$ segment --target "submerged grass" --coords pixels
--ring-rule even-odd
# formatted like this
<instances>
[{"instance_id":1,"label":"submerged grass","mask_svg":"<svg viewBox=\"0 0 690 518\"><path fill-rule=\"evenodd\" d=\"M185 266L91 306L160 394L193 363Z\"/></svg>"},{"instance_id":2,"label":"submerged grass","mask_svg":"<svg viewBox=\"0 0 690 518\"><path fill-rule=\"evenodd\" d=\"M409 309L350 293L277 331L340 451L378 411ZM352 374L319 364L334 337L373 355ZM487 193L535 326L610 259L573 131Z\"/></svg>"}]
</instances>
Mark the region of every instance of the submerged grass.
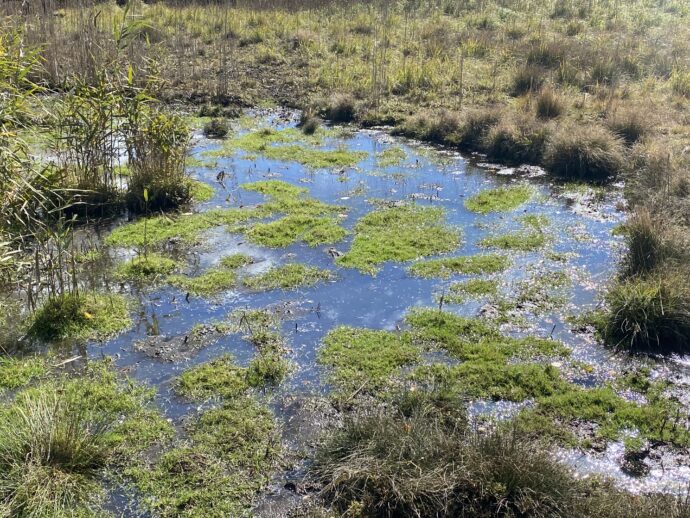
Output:
<instances>
[{"instance_id":1,"label":"submerged grass","mask_svg":"<svg viewBox=\"0 0 690 518\"><path fill-rule=\"evenodd\" d=\"M444 301L450 303L460 303L464 301L468 298L478 298L497 294L498 288L498 281L485 279L471 279L467 281L452 283L449 287L447 292L443 296Z\"/></svg>"},{"instance_id":2,"label":"submerged grass","mask_svg":"<svg viewBox=\"0 0 690 518\"><path fill-rule=\"evenodd\" d=\"M435 277L446 278L453 274L488 274L501 272L508 268L510 264L510 260L507 256L495 254L484 254L486 255L464 256L430 260L417 262L410 266L409 271L412 275L425 278L431 278Z\"/></svg>"},{"instance_id":3,"label":"submerged grass","mask_svg":"<svg viewBox=\"0 0 690 518\"><path fill-rule=\"evenodd\" d=\"M389 261L401 262L439 253L448 252L456 248L460 241L460 234L458 230L443 225L444 210L440 208L422 207L415 205L378 209L364 216L355 226L355 236L350 250L336 261L339 265L356 268L365 273L374 274L380 269L380 264Z\"/></svg>"},{"instance_id":4,"label":"submerged grass","mask_svg":"<svg viewBox=\"0 0 690 518\"><path fill-rule=\"evenodd\" d=\"M214 227L225 225L231 225L267 216L266 210L259 208L247 208L245 209L218 209L196 214L185 214L173 216L165 215L143 218L115 229L106 237L105 243L112 246L141 248L147 245L155 246L179 239L183 241L192 243L198 241L202 232Z\"/></svg>"},{"instance_id":5,"label":"submerged grass","mask_svg":"<svg viewBox=\"0 0 690 518\"><path fill-rule=\"evenodd\" d=\"M110 338L126 329L132 325L127 299L118 294L107 294L92 292L77 294L66 294L49 298L31 317L28 326L28 335L45 341L51 341L64 339L103 340Z\"/></svg>"},{"instance_id":6,"label":"submerged grass","mask_svg":"<svg viewBox=\"0 0 690 518\"><path fill-rule=\"evenodd\" d=\"M487 214L491 212L505 212L515 210L521 205L529 201L533 194L532 188L524 185L518 186L504 187L483 191L465 201L465 207L469 210L481 214Z\"/></svg>"},{"instance_id":7,"label":"submerged grass","mask_svg":"<svg viewBox=\"0 0 690 518\"><path fill-rule=\"evenodd\" d=\"M531 231L527 232L522 231L488 237L483 239L479 242L479 246L490 248L497 248L505 250L510 250L524 252L534 251L544 247L547 242L547 237L542 231Z\"/></svg>"},{"instance_id":8,"label":"submerged grass","mask_svg":"<svg viewBox=\"0 0 690 518\"><path fill-rule=\"evenodd\" d=\"M225 142L219 150L207 152L207 156L226 156L234 154L235 150L241 150L248 153L259 153L272 160L287 161L294 161L311 168L317 169L333 167L345 167L352 166L366 157L366 153L344 149L326 150L313 147L322 143L322 138L330 132L321 128L311 135L307 135L294 128L278 130L270 128L265 128L260 130L251 132ZM294 143L301 140L307 142L308 146L299 145Z\"/></svg>"}]
</instances>

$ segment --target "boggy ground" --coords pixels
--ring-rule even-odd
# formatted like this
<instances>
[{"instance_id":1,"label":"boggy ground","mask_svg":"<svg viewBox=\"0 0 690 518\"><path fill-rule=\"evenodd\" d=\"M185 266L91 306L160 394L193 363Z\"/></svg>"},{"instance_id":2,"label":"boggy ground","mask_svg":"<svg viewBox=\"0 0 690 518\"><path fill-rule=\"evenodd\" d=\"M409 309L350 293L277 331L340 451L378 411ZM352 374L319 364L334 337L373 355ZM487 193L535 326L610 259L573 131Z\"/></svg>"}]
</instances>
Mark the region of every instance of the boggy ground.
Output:
<instances>
[{"instance_id":1,"label":"boggy ground","mask_svg":"<svg viewBox=\"0 0 690 518\"><path fill-rule=\"evenodd\" d=\"M296 113L277 109L252 115L234 125L225 141L209 140L196 133L191 160L191 174L214 192L181 214L156 215L114 227L95 251L84 252L84 267L98 271L92 290L115 281L116 290L106 297L89 292L38 310L29 327L37 341L61 340L58 357L32 357L0 363L7 412L24 416L33 394L47 394L63 380L61 361L75 351L90 361L105 355L115 358L87 376L111 376L115 368L134 381L108 385L110 405L93 391L97 416L41 399L41 404L88 422L103 423L104 431L89 438L99 462L50 467L106 489L87 494L68 489L69 507L88 513L129 508L164 516L189 515L388 514L376 505L383 501L403 514L450 512L458 507L489 515L500 511L499 501L532 514L611 516L680 514L682 505L666 497L634 497L611 486L574 482L572 473L609 476L625 490L679 492L684 488L688 446L687 375L683 361L640 360L609 350L583 331L580 315L598 304L597 289L613 275L620 252L618 191L595 197L580 185L553 186L541 177L483 168L456 154L374 132L321 128L308 137L295 130ZM395 438L409 442L410 461L428 458L429 488L440 483L430 475L449 468L448 461L473 468L469 481L448 470L444 496L425 490L398 493L383 482L389 480L408 488L406 467L376 456L378 440L389 443L389 426L401 431ZM3 478L3 503L11 514L48 505L42 500L24 501L8 497L11 488L28 488L28 478ZM151 429L115 420L111 405L122 397L117 390L136 391L121 403L121 416L156 416ZM442 453L431 458L416 445L423 435ZM323 166L331 154L351 158L350 166ZM342 458L338 451L345 445L363 457ZM130 450L128 433L147 433ZM547 475L555 483L539 487L533 478ZM373 475L382 484L360 484ZM575 199L597 209L584 212Z\"/></svg>"}]
</instances>

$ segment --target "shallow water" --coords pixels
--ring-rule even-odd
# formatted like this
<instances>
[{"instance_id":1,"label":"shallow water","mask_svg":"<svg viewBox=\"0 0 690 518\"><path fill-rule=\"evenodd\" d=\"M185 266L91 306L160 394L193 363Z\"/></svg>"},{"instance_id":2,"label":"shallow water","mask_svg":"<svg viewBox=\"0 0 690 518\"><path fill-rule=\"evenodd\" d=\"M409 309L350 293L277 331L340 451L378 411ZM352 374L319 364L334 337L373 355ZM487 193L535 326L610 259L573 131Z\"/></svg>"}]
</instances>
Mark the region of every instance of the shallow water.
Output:
<instances>
[{"instance_id":1,"label":"shallow water","mask_svg":"<svg viewBox=\"0 0 690 518\"><path fill-rule=\"evenodd\" d=\"M527 253L508 252L513 266L498 276L503 293L513 293L518 282L551 270L566 270L570 281L566 289L567 303L538 315L521 312L522 326L507 326L505 332L526 333L560 339L572 349L574 359L594 364L593 374L578 381L584 385L595 385L622 368L623 361L586 336L572 332L565 318L596 306L599 288L614 274L621 251L621 240L611 232L625 217L616 207L621 201L620 191L613 189L601 200L592 201L589 197L551 184L539 174L528 178L512 170L497 170L477 165L481 160L388 136L385 131L351 131L325 140L324 149L343 147L369 153L354 169L313 171L293 162L279 162L238 152L232 158L218 158L215 168L193 167L192 176L216 187L214 199L197 205L196 210L254 204L266 199L260 194L239 189L242 183L274 177L309 189L310 197L349 208L343 225L351 230L359 218L374 209L369 199L414 200L419 204L445 207L447 223L462 229L462 244L452 255L469 255L485 252L477 243L485 237L523 228L517 217L527 214L546 216L550 222L546 230L551 240L543 250ZM170 380L189 367L230 351L243 366L250 361L255 349L238 335L226 336L195 354L191 360L177 363L156 360L134 350L133 343L156 331L168 337L187 333L194 324L224 319L234 309L281 303L295 304L294 318L285 320L283 330L291 345L290 359L296 366L291 377L278 390L283 394L328 392L323 369L315 363L315 355L326 332L340 324L381 329L395 329L411 306L437 306L436 296L450 281L414 278L405 271L409 264L385 263L376 277L334 265L325 245L314 248L298 243L283 249L269 249L247 243L244 237L219 228L209 231L202 245L188 251L192 256L192 272L205 270L224 256L241 251L260 260L250 267L255 271L292 260L332 270L338 278L304 290L255 293L237 289L209 299L193 297L186 301L184 292L166 286L135 293L141 302L135 328L106 343L88 345L89 356L113 355L130 375L159 388L159 402L169 418L176 420L197 408L174 397L170 390ZM634 479L622 473L616 465L617 445L612 445L607 452L595 456L574 452L559 453L583 473L602 472L615 476L623 485L637 490L684 488L690 478L687 467L670 467L660 476L656 470L646 478ZM532 200L514 212L479 215L466 210L463 200L487 188L527 182L537 191ZM294 126L297 114L282 112L257 113L257 123L279 127ZM400 165L378 168L375 155L390 147L402 147L407 157ZM509 415L515 406L479 402L472 406L476 412ZM474 317L484 302L474 300L458 305L446 305L446 309ZM218 148L220 144L197 135L192 149L195 156ZM224 188L215 181L220 169L228 174ZM352 235L334 247L347 252ZM553 260L553 253L565 254L566 261Z\"/></svg>"}]
</instances>

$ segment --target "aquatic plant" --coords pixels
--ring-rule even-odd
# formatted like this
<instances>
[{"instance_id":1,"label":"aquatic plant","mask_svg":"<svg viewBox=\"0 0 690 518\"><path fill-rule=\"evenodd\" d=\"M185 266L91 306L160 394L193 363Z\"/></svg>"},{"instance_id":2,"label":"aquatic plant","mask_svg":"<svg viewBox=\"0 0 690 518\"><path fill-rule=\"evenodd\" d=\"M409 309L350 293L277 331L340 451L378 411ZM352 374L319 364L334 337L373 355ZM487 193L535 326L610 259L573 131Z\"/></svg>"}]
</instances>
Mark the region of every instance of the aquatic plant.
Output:
<instances>
[{"instance_id":1,"label":"aquatic plant","mask_svg":"<svg viewBox=\"0 0 690 518\"><path fill-rule=\"evenodd\" d=\"M496 294L498 290L498 282L495 280L481 279L471 279L467 281L452 283L448 288L447 292L442 294L444 302L451 303L460 303L464 301L468 298L477 298Z\"/></svg>"},{"instance_id":2,"label":"aquatic plant","mask_svg":"<svg viewBox=\"0 0 690 518\"><path fill-rule=\"evenodd\" d=\"M365 273L374 274L380 269L380 264L387 261L406 261L453 250L459 245L460 235L458 230L443 225L444 210L440 208L422 207L415 205L404 205L404 206L379 209L368 214L359 220L355 227L355 236L350 250L337 260L337 264L352 268L356 268Z\"/></svg>"},{"instance_id":3,"label":"aquatic plant","mask_svg":"<svg viewBox=\"0 0 690 518\"><path fill-rule=\"evenodd\" d=\"M453 257L440 259L435 259L417 262L411 265L408 270L411 274L419 277L430 278L435 277L446 278L453 274L488 274L501 272L508 268L510 264L510 260L507 256L495 254L486 254L482 255Z\"/></svg>"},{"instance_id":4,"label":"aquatic plant","mask_svg":"<svg viewBox=\"0 0 690 518\"><path fill-rule=\"evenodd\" d=\"M321 281L326 281L333 278L333 274L328 270L321 269L299 263L290 263L280 266L273 267L265 272L249 277L243 279L244 286L254 290L295 289L301 287L310 287Z\"/></svg>"},{"instance_id":5,"label":"aquatic plant","mask_svg":"<svg viewBox=\"0 0 690 518\"><path fill-rule=\"evenodd\" d=\"M520 185L505 188L503 187L489 190L485 190L473 196L465 201L465 207L469 210L482 214L486 214L492 212L505 212L514 210L528 201L532 197L533 191L529 186Z\"/></svg>"},{"instance_id":6,"label":"aquatic plant","mask_svg":"<svg viewBox=\"0 0 690 518\"><path fill-rule=\"evenodd\" d=\"M20 388L25 386L32 381L46 375L49 371L47 359L40 356L28 356L20 358L9 356L0 356L0 393L7 389L12 390Z\"/></svg>"},{"instance_id":7,"label":"aquatic plant","mask_svg":"<svg viewBox=\"0 0 690 518\"><path fill-rule=\"evenodd\" d=\"M490 248L497 248L505 250L511 250L525 252L535 251L545 246L547 242L547 235L539 230L537 231L530 231L526 232L522 231L488 237L483 239L479 242L479 246Z\"/></svg>"}]
</instances>

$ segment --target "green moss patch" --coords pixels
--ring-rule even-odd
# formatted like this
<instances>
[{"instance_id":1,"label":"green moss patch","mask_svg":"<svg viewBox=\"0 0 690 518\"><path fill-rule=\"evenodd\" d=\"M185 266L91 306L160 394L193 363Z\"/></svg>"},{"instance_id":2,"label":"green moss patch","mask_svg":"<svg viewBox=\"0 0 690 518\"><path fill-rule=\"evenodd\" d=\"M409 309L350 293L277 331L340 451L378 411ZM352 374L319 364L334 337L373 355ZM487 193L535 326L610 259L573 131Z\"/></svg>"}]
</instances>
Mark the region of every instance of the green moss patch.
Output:
<instances>
[{"instance_id":1,"label":"green moss patch","mask_svg":"<svg viewBox=\"0 0 690 518\"><path fill-rule=\"evenodd\" d=\"M216 294L231 289L236 286L236 273L232 270L220 268L214 268L208 270L202 274L195 277L190 277L182 275L173 275L168 278L168 283L181 290L199 296L207 296Z\"/></svg>"},{"instance_id":2,"label":"green moss patch","mask_svg":"<svg viewBox=\"0 0 690 518\"><path fill-rule=\"evenodd\" d=\"M291 263L285 265L274 267L261 274L243 279L244 286L254 290L293 289L300 287L310 287L321 281L330 280L334 275L329 271L298 263Z\"/></svg>"},{"instance_id":3,"label":"green moss patch","mask_svg":"<svg viewBox=\"0 0 690 518\"><path fill-rule=\"evenodd\" d=\"M333 218L325 217L315 217L307 215L296 214L284 217L272 222L254 224L246 233L247 238L254 243L270 247L285 247L297 241L303 241L312 247L322 244L339 242L347 235L347 231L338 224Z\"/></svg>"},{"instance_id":4,"label":"green moss patch","mask_svg":"<svg viewBox=\"0 0 690 518\"><path fill-rule=\"evenodd\" d=\"M238 269L242 267L253 263L254 259L250 256L241 253L237 253L221 258L220 263L219 261L220 267L232 270Z\"/></svg>"},{"instance_id":5,"label":"green moss patch","mask_svg":"<svg viewBox=\"0 0 690 518\"><path fill-rule=\"evenodd\" d=\"M141 255L119 265L115 273L117 278L142 281L171 274L178 266L178 263L173 259L154 253L148 253L145 255Z\"/></svg>"},{"instance_id":6,"label":"green moss patch","mask_svg":"<svg viewBox=\"0 0 690 518\"><path fill-rule=\"evenodd\" d=\"M323 345L318 354L319 362L333 368L332 380L344 389L353 390L365 385L370 389L379 388L392 375L398 372L399 368L417 362L420 357L419 351L412 343L407 335L383 331L340 326L330 331L324 340Z\"/></svg>"},{"instance_id":7,"label":"green moss patch","mask_svg":"<svg viewBox=\"0 0 690 518\"><path fill-rule=\"evenodd\" d=\"M526 399L554 395L568 385L562 378L558 368L547 365L518 363L506 365L489 361L469 361L456 366L436 365L419 367L412 372L410 379L421 384L434 386L443 393L492 400L522 401Z\"/></svg>"},{"instance_id":8,"label":"green moss patch","mask_svg":"<svg viewBox=\"0 0 690 518\"><path fill-rule=\"evenodd\" d=\"M49 298L32 316L29 321L28 335L45 341L51 341L69 338L86 340L91 339L105 340L123 331L132 325L127 301L123 296L116 294L105 294L92 292L79 294L67 294Z\"/></svg>"},{"instance_id":9,"label":"green moss patch","mask_svg":"<svg viewBox=\"0 0 690 518\"><path fill-rule=\"evenodd\" d=\"M246 379L246 369L237 366L232 355L226 355L210 362L191 368L180 375L175 381L175 388L176 392L187 399L199 401L218 397L231 398L243 393L247 390L248 386Z\"/></svg>"},{"instance_id":10,"label":"green moss patch","mask_svg":"<svg viewBox=\"0 0 690 518\"><path fill-rule=\"evenodd\" d=\"M537 231L532 231L528 232L517 232L489 237L484 239L479 242L480 246L484 247L527 252L538 250L546 245L547 241L547 237L543 232Z\"/></svg>"},{"instance_id":11,"label":"green moss patch","mask_svg":"<svg viewBox=\"0 0 690 518\"><path fill-rule=\"evenodd\" d=\"M307 189L278 180L267 180L243 184L243 188L261 193L269 197L269 201L261 207L266 211L272 213L282 213L286 216L274 221L263 223L257 223L248 228L241 228L235 229L245 233L249 240L258 244L271 247L284 247L301 240L312 246L340 241L347 235L347 231L339 225L334 215L344 211L343 207L330 205L306 196Z\"/></svg>"},{"instance_id":12,"label":"green moss patch","mask_svg":"<svg viewBox=\"0 0 690 518\"><path fill-rule=\"evenodd\" d=\"M272 198L280 199L284 197L297 197L308 192L307 188L295 186L287 182L280 180L263 180L254 182L242 184L242 188L246 190L257 192Z\"/></svg>"},{"instance_id":13,"label":"green moss patch","mask_svg":"<svg viewBox=\"0 0 690 518\"><path fill-rule=\"evenodd\" d=\"M366 158L367 154L363 152L350 151L346 149L327 150L315 149L314 145L319 145L323 136L329 130L319 129L316 134L308 136L293 128L278 130L270 128L264 128L227 141L221 149L204 153L208 156L225 156L232 155L237 150L241 150L247 153L259 153L272 160L293 161L312 168L344 167L351 166ZM294 144L301 140L306 141L308 146Z\"/></svg>"},{"instance_id":14,"label":"green moss patch","mask_svg":"<svg viewBox=\"0 0 690 518\"><path fill-rule=\"evenodd\" d=\"M479 279L471 279L467 281L454 283L449 286L448 290L443 296L443 300L449 303L460 303L464 301L468 298L478 298L497 294L498 288L498 282L495 280Z\"/></svg>"},{"instance_id":15,"label":"green moss patch","mask_svg":"<svg viewBox=\"0 0 690 518\"><path fill-rule=\"evenodd\" d=\"M418 262L409 267L409 273L419 277L430 278L434 277L445 278L453 274L483 274L498 273L503 271L509 267L510 261L507 256L495 254L484 254L486 255L464 256L430 260Z\"/></svg>"},{"instance_id":16,"label":"green moss patch","mask_svg":"<svg viewBox=\"0 0 690 518\"><path fill-rule=\"evenodd\" d=\"M22 358L0 356L0 393L6 389L13 390L23 387L35 379L45 376L49 370L47 362L44 357L36 356L29 356Z\"/></svg>"},{"instance_id":17,"label":"green moss patch","mask_svg":"<svg viewBox=\"0 0 690 518\"><path fill-rule=\"evenodd\" d=\"M215 189L210 185L204 182L197 180L190 180L190 195L192 200L196 202L203 202L211 200L215 195Z\"/></svg>"},{"instance_id":18,"label":"green moss patch","mask_svg":"<svg viewBox=\"0 0 690 518\"><path fill-rule=\"evenodd\" d=\"M529 200L533 194L533 190L528 186L514 186L505 188L504 187L483 191L465 201L465 207L469 210L481 214L487 214L491 212L505 212L514 210Z\"/></svg>"},{"instance_id":19,"label":"green moss patch","mask_svg":"<svg viewBox=\"0 0 690 518\"><path fill-rule=\"evenodd\" d=\"M553 340L534 337L514 338L505 336L493 325L480 319L463 317L448 312L431 309L414 309L408 313L406 319L415 334L416 339L431 346L441 348L456 357L464 360L505 362L511 359L530 359L537 357L567 356L570 352L562 343Z\"/></svg>"},{"instance_id":20,"label":"green moss patch","mask_svg":"<svg viewBox=\"0 0 690 518\"><path fill-rule=\"evenodd\" d=\"M168 283L175 287L198 296L210 296L231 289L237 285L237 277L236 270L253 262L252 258L244 254L234 254L221 258L218 267L211 268L200 275L193 277L181 275L173 275L168 278Z\"/></svg>"},{"instance_id":21,"label":"green moss patch","mask_svg":"<svg viewBox=\"0 0 690 518\"><path fill-rule=\"evenodd\" d=\"M393 207L376 210L361 218L355 228L355 237L350 250L336 261L341 265L357 269L374 275L384 261L407 261L430 255L451 251L459 245L460 237L459 231L443 225L444 211L440 208L421 207L416 205L406 205L399 207Z\"/></svg>"},{"instance_id":22,"label":"green moss patch","mask_svg":"<svg viewBox=\"0 0 690 518\"><path fill-rule=\"evenodd\" d=\"M678 403L660 393L647 394L647 403L643 404L626 400L617 394L613 388L609 386L587 389L572 385L568 389L538 400L536 408L523 411L516 422L524 429L542 435L551 432L556 439L574 441L575 435L566 433L559 429L565 423L573 425L584 422L597 424L596 437L615 440L620 439L623 430L637 430L644 439L685 446L690 445L690 433L685 426L679 426L677 421L685 415ZM586 442L578 445L587 446Z\"/></svg>"}]
</instances>

